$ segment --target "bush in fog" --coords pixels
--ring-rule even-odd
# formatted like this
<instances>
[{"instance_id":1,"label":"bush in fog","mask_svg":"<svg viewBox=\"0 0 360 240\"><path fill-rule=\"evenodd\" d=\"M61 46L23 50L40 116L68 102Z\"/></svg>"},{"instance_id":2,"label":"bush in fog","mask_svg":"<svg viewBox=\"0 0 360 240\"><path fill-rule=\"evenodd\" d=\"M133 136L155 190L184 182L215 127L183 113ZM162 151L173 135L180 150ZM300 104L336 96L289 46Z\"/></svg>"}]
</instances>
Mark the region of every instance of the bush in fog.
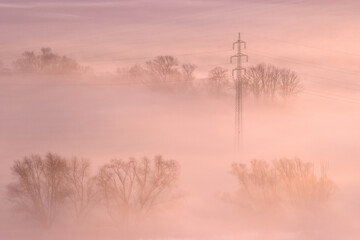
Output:
<instances>
[{"instance_id":1,"label":"bush in fog","mask_svg":"<svg viewBox=\"0 0 360 240\"><path fill-rule=\"evenodd\" d=\"M307 207L323 203L330 198L335 189L334 184L327 176L327 170L323 164L321 167L321 171L318 173L315 172L313 164L302 161L298 159L284 159L272 161L271 163L261 160L252 160L248 165L244 164L233 164L231 173L237 178L240 186L237 203L243 206L250 207L254 209L262 209L268 207L292 206L293 207Z\"/></svg>"},{"instance_id":2,"label":"bush in fog","mask_svg":"<svg viewBox=\"0 0 360 240\"><path fill-rule=\"evenodd\" d=\"M23 73L44 73L51 74L72 73L81 71L84 68L78 64L76 60L58 54L53 52L51 48L42 48L41 53L37 55L37 54L32 51L27 51L23 53L21 57L14 62L14 67L16 72Z\"/></svg>"},{"instance_id":3,"label":"bush in fog","mask_svg":"<svg viewBox=\"0 0 360 240\"><path fill-rule=\"evenodd\" d=\"M69 196L69 190L66 184L65 177L67 169L67 165L65 159L57 155L48 153L44 158L38 155L25 156L22 160L15 162L12 168L12 172L16 180L16 182L8 186L8 197L18 210L25 212L31 217L39 221L44 225L48 226L52 224L58 213L60 206L65 203L66 198Z\"/></svg>"},{"instance_id":4,"label":"bush in fog","mask_svg":"<svg viewBox=\"0 0 360 240\"><path fill-rule=\"evenodd\" d=\"M172 191L175 186L179 173L179 167L176 161L172 160L166 160L159 156L151 160L147 158L143 158L142 160L130 159L126 161L122 160L113 160L101 168L96 178L97 185L107 206L109 213L112 217L120 217L127 219L131 216L137 216L148 211L159 204L172 199Z\"/></svg>"},{"instance_id":5,"label":"bush in fog","mask_svg":"<svg viewBox=\"0 0 360 240\"><path fill-rule=\"evenodd\" d=\"M243 85L244 93L247 97L251 97L257 100L274 100L277 98L281 98L286 99L299 93L302 89L299 78L295 72L288 69L283 68L279 68L270 64L261 63L255 66L248 67L244 75L243 79Z\"/></svg>"},{"instance_id":6,"label":"bush in fog","mask_svg":"<svg viewBox=\"0 0 360 240\"><path fill-rule=\"evenodd\" d=\"M147 75L146 71L141 65L137 64L130 67L126 67L120 68L117 69L117 73L123 81L129 81L134 82L143 83L147 82Z\"/></svg>"},{"instance_id":7,"label":"bush in fog","mask_svg":"<svg viewBox=\"0 0 360 240\"><path fill-rule=\"evenodd\" d=\"M95 198L95 192L93 182L89 174L89 162L86 160L74 158L70 160L55 154L50 153L43 157L36 155L26 156L21 160L15 162L12 168L12 172L16 181L8 186L8 197L14 205L16 209L27 214L44 225L49 227L57 216L60 208L66 204L73 207L75 214L77 218L83 217L87 213Z\"/></svg>"}]
</instances>

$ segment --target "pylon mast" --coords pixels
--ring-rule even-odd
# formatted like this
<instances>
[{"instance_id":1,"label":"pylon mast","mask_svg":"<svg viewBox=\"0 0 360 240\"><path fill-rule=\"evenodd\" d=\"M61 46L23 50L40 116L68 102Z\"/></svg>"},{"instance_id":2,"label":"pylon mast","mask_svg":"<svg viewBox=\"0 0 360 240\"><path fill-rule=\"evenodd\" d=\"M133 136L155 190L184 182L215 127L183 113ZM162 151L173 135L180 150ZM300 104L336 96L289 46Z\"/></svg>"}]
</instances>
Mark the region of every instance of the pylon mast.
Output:
<instances>
[{"instance_id":1,"label":"pylon mast","mask_svg":"<svg viewBox=\"0 0 360 240\"><path fill-rule=\"evenodd\" d=\"M237 59L237 67L232 70L232 74L235 84L235 92L236 90L235 99L235 145L237 150L241 150L239 149L242 148L243 140L243 85L242 72L246 72L246 69L242 67L242 58L246 56L246 61L248 61L248 56L244 54L242 54L242 46L246 49L246 42L242 41L240 33L238 35L238 39L237 41L233 43L233 49L235 49L235 45L237 44L237 54L230 57L230 61L232 64L232 59L235 58ZM234 76L234 72L236 72L236 79Z\"/></svg>"}]
</instances>

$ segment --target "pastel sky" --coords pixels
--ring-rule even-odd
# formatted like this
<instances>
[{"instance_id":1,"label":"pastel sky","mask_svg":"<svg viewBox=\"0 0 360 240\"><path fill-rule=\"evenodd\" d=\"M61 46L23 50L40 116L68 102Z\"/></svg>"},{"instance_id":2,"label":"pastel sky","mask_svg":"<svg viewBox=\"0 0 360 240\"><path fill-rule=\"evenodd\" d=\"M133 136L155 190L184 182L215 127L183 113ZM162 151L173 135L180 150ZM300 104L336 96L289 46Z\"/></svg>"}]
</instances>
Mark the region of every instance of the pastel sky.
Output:
<instances>
[{"instance_id":1,"label":"pastel sky","mask_svg":"<svg viewBox=\"0 0 360 240\"><path fill-rule=\"evenodd\" d=\"M158 154L178 160L181 164L180 188L184 191L184 197L173 209L165 207L165 218L159 211L160 221L150 217L144 229L154 228L154 239L175 239L178 235L185 239L196 239L195 235L204 236L198 239L217 239L212 234L222 239L231 239L229 233L245 232L244 236L236 234L235 239L278 239L295 230L300 239L360 239L358 219L360 214L359 172L360 166L359 124L360 120L360 0L0 0L0 60L7 68L25 51L39 51L43 47L51 47L55 52L73 58L94 69L95 75L61 76L10 74L0 72L0 197L12 177L10 169L12 162L28 154L55 152L65 156L87 157L94 162L94 169L114 158L140 157ZM228 62L235 53L231 46L237 39L239 31L248 48L243 51L250 57L246 67L263 62L291 69L297 73L304 88L297 98L286 101L258 104L244 100L244 134L243 154L234 157L234 96L208 97L205 87L196 89L196 93L167 94L130 84L123 84L120 77L114 77L118 68L144 62L160 55L175 55L181 63L189 62L197 65L196 75L198 79L207 76L210 69L219 66L230 69L236 66ZM254 218L232 205L223 193L236 193L236 180L229 174L231 163L257 159L270 160L284 157L297 157L311 163L330 165L330 175L337 187L333 202L318 209L311 207L302 214L286 209L286 224L277 226L281 213L280 208L255 214ZM108 225L98 222L102 216L97 210L88 223L79 227L65 218L58 229L32 231L30 227L17 224L8 205L3 201L0 205L0 239L55 239L77 237L83 232L90 237L82 239L112 239L124 230L128 225ZM264 220L248 229L257 217ZM263 228L266 238L255 234ZM74 225L74 234L65 227ZM145 230L143 239L150 236ZM137 229L130 224L130 232ZM202 85L206 81L194 81ZM60 211L70 212L64 207ZM49 234L59 235L46 238Z\"/></svg>"},{"instance_id":2,"label":"pastel sky","mask_svg":"<svg viewBox=\"0 0 360 240\"><path fill-rule=\"evenodd\" d=\"M25 50L37 50L44 46L52 47L55 51L77 59L101 71L113 71L118 67L125 66L144 61L154 56L166 54L176 55L183 62L193 62L199 66L199 72L205 73L211 66L222 64L227 68L228 59L231 54L231 44L237 37L237 32L241 32L244 40L248 43L247 53L250 58L249 64L255 64L259 62L268 62L298 69L306 72L319 71L313 67L315 63L327 68L340 68L340 70L357 74L360 70L358 64L360 56L360 48L357 40L360 36L359 30L360 20L360 2L355 0L334 1L330 0L265 0L197 0L193 1L157 0L132 0L110 1L88 0L64 0L60 1L50 0L0 0L0 60L8 65Z\"/></svg>"}]
</instances>

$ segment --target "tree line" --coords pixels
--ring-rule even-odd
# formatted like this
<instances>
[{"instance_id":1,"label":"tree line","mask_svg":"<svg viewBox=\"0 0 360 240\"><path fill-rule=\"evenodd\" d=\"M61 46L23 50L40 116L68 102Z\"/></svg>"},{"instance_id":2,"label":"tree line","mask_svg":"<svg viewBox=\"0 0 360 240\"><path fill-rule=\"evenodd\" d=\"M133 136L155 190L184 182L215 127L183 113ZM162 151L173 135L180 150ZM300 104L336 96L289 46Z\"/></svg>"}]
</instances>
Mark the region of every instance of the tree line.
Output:
<instances>
[{"instance_id":1,"label":"tree line","mask_svg":"<svg viewBox=\"0 0 360 240\"><path fill-rule=\"evenodd\" d=\"M164 56L158 56L153 59L140 64L136 64L129 67L118 68L116 71L120 80L132 83L141 83L152 89L183 92L204 90L212 95L223 95L234 91L236 84L228 69L221 67L215 67L209 70L208 75L205 79L196 79L195 75L197 68L196 64L188 63L180 63L178 59L173 56L166 55ZM271 64L260 63L254 66L248 67L242 77L242 82L243 96L257 101L272 101L278 99L287 99L296 95L304 89L296 72L289 69L278 67ZM13 66L14 72L20 73L43 74L59 74L82 73L90 71L90 69L80 64L75 60L66 56L56 53L50 48L42 48L38 55L33 51L25 51L19 58L14 61ZM5 71L1 63L0 64L0 73Z\"/></svg>"},{"instance_id":2,"label":"tree line","mask_svg":"<svg viewBox=\"0 0 360 240\"><path fill-rule=\"evenodd\" d=\"M189 63L179 64L178 59L173 56L159 56L151 60L147 61L143 64L136 64L130 67L120 68L117 69L117 72L122 80L128 81L128 80L142 83L147 85L152 88L157 89L162 89L178 91L187 91L195 89L194 82L195 78L194 74L197 67L196 65Z\"/></svg>"},{"instance_id":3,"label":"tree line","mask_svg":"<svg viewBox=\"0 0 360 240\"><path fill-rule=\"evenodd\" d=\"M75 220L81 221L97 206L106 211L113 220L127 220L133 217L140 217L150 211L155 211L157 206L175 199L179 196L177 186L180 173L180 165L178 161L165 159L161 156L157 156L151 159L146 157L139 159L131 158L127 160L115 159L99 167L95 175L90 171L91 163L88 159L74 157L68 158L50 152L46 156L34 155L29 155L20 160L15 161L11 169L14 181L7 186L7 198L16 210L26 214L46 227L50 227L64 208L71 213ZM313 164L296 159L283 158L269 163L262 160L253 160L248 164L233 163L231 173L237 178L239 185L239 190L231 201L244 209L264 210L264 206L269 207L304 207L324 204L334 192L335 185L327 175L327 170L323 164L320 173L315 172Z\"/></svg>"},{"instance_id":4,"label":"tree line","mask_svg":"<svg viewBox=\"0 0 360 240\"><path fill-rule=\"evenodd\" d=\"M95 204L101 204L106 207L111 217L121 217L126 218L134 214L140 214L150 209L171 196L171 191L175 186L179 173L179 168L177 162L173 160L166 160L159 156L152 159L146 158L139 160L132 158L128 160L115 159L102 166L95 175L91 175L90 168L90 161L86 159L75 158L67 158L49 152L46 156L34 155L26 156L21 160L15 161L11 169L15 178L14 182L8 185L7 195L15 209L27 214L45 226L50 226L59 214L59 210L66 206L72 212L75 219L80 220L85 217Z\"/></svg>"},{"instance_id":5,"label":"tree line","mask_svg":"<svg viewBox=\"0 0 360 240\"><path fill-rule=\"evenodd\" d=\"M19 58L18 58L12 63L13 69L6 69L6 72L22 73L31 74L64 74L81 73L85 72L89 70L89 68L84 66L79 63L74 59L54 52L51 48L45 47L40 49L40 54L33 51L27 51L23 52ZM0 72L5 72L5 68L2 67L2 64L0 64Z\"/></svg>"},{"instance_id":6,"label":"tree line","mask_svg":"<svg viewBox=\"0 0 360 240\"><path fill-rule=\"evenodd\" d=\"M158 56L152 60L148 61L143 64L137 64L127 68L119 68L118 72L121 78L125 80L135 81L147 84L151 87L187 91L202 88L214 95L222 95L232 91L236 88L236 82L229 74L228 69L221 67L214 67L208 73L208 77L199 84L195 86L195 78L194 74L197 66L191 63L187 63L180 65L178 59L172 56ZM269 64L262 63L257 65L248 67L242 79L242 83L243 93L245 98L251 98L257 101L268 101L278 99L287 99L297 94L302 91L303 87L297 74L290 69L277 67Z\"/></svg>"}]
</instances>

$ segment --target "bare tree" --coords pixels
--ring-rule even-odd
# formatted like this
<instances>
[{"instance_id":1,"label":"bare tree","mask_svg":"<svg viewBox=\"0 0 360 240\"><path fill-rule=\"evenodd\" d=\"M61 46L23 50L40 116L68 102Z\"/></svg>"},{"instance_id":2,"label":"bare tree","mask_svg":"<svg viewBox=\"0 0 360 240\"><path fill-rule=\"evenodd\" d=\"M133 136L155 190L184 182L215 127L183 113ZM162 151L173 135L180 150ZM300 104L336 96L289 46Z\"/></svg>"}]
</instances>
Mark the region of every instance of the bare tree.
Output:
<instances>
[{"instance_id":1,"label":"bare tree","mask_svg":"<svg viewBox=\"0 0 360 240\"><path fill-rule=\"evenodd\" d=\"M148 158L144 158L140 161L133 159L127 161L119 160L112 160L111 163L106 165L101 168L97 177L97 184L104 198L110 214L114 216L114 213L118 214L125 218L143 213L151 209L156 205L171 199L171 191L175 184L178 177L179 170L178 165L174 160L164 160L160 155L151 161Z\"/></svg>"},{"instance_id":2,"label":"bare tree","mask_svg":"<svg viewBox=\"0 0 360 240\"><path fill-rule=\"evenodd\" d=\"M137 64L129 68L129 72L130 76L131 77L135 79L140 79L138 78L144 77L145 73L145 69L140 65Z\"/></svg>"},{"instance_id":3,"label":"bare tree","mask_svg":"<svg viewBox=\"0 0 360 240\"><path fill-rule=\"evenodd\" d=\"M40 64L40 71L45 72L51 72L59 70L57 65L59 64L60 58L61 57L54 53L53 53L51 48L41 48L41 55L38 56L38 57Z\"/></svg>"},{"instance_id":4,"label":"bare tree","mask_svg":"<svg viewBox=\"0 0 360 240\"><path fill-rule=\"evenodd\" d=\"M289 201L294 205L306 206L311 205L314 203L321 203L327 200L334 193L335 187L334 183L328 178L327 173L327 167L325 164L321 164L321 169L319 174L316 174L313 164L309 163L303 162L299 159L281 159L273 161L273 165L278 177L279 182L281 182L284 193Z\"/></svg>"},{"instance_id":5,"label":"bare tree","mask_svg":"<svg viewBox=\"0 0 360 240\"><path fill-rule=\"evenodd\" d=\"M119 68L118 67L117 72L122 80L128 81L143 82L147 82L148 80L148 75L146 71L141 65L137 64L130 67L125 67Z\"/></svg>"},{"instance_id":6,"label":"bare tree","mask_svg":"<svg viewBox=\"0 0 360 240\"><path fill-rule=\"evenodd\" d=\"M295 95L303 90L303 88L300 83L300 81L296 73L295 72L288 69L282 69L281 73L280 74L280 80L278 86L279 90L279 94L285 99Z\"/></svg>"},{"instance_id":7,"label":"bare tree","mask_svg":"<svg viewBox=\"0 0 360 240\"><path fill-rule=\"evenodd\" d=\"M149 87L156 90L177 91L186 91L193 88L193 84L194 76L194 72L197 67L193 64L189 63L182 64L180 68L178 61L175 57L171 56L159 56L141 65L137 64L130 67L117 68L117 72L122 79L134 81L143 83Z\"/></svg>"},{"instance_id":8,"label":"bare tree","mask_svg":"<svg viewBox=\"0 0 360 240\"><path fill-rule=\"evenodd\" d=\"M37 57L34 52L27 51L22 54L21 58L17 59L14 63L14 67L16 71L24 73L33 73L37 72L40 66L39 67L39 62Z\"/></svg>"},{"instance_id":9,"label":"bare tree","mask_svg":"<svg viewBox=\"0 0 360 240\"><path fill-rule=\"evenodd\" d=\"M255 99L258 100L262 97L266 99L274 99L276 92L278 84L280 73L279 69L271 65L267 65L263 63L258 65L254 66L248 68L245 74L245 82L244 87L246 88L246 92L252 94Z\"/></svg>"},{"instance_id":10,"label":"bare tree","mask_svg":"<svg viewBox=\"0 0 360 240\"><path fill-rule=\"evenodd\" d=\"M66 73L71 73L78 72L85 69L81 66L74 60L65 56L61 56L53 52L51 48L41 48L41 54L37 55L33 52L27 51L22 54L21 58L17 59L14 63L15 71L23 73L49 73L53 74Z\"/></svg>"},{"instance_id":11,"label":"bare tree","mask_svg":"<svg viewBox=\"0 0 360 240\"><path fill-rule=\"evenodd\" d=\"M244 84L245 94L253 96L257 100L263 99L264 100L273 100L280 96L286 98L297 93L301 90L300 82L295 72L289 70L276 67L272 65L262 63L255 66L248 67L244 77Z\"/></svg>"},{"instance_id":12,"label":"bare tree","mask_svg":"<svg viewBox=\"0 0 360 240\"><path fill-rule=\"evenodd\" d=\"M178 87L182 90L187 90L193 87L193 82L195 78L194 75L194 73L197 67L196 65L189 63L187 63L182 65L182 77Z\"/></svg>"},{"instance_id":13,"label":"bare tree","mask_svg":"<svg viewBox=\"0 0 360 240\"><path fill-rule=\"evenodd\" d=\"M64 203L66 198L69 194L68 188L65 183L65 173L67 168L65 159L55 154L49 153L43 158L38 155L25 156L22 161L15 161L12 170L13 174L16 178L16 182L8 186L8 197L18 210L23 211L46 226L50 226L56 217L60 206Z\"/></svg>"},{"instance_id":14,"label":"bare tree","mask_svg":"<svg viewBox=\"0 0 360 240\"><path fill-rule=\"evenodd\" d=\"M53 53L51 48L42 48L41 51L41 55L38 56L40 63L40 70L41 72L50 73L67 73L74 72L78 70L79 70L79 66L77 62L76 61L65 56L61 56L55 53Z\"/></svg>"},{"instance_id":15,"label":"bare tree","mask_svg":"<svg viewBox=\"0 0 360 240\"><path fill-rule=\"evenodd\" d=\"M208 78L207 86L209 91L212 93L216 94L220 94L223 93L226 88L229 87L230 84L228 74L228 70L224 68L220 67L215 67L209 71Z\"/></svg>"},{"instance_id":16,"label":"bare tree","mask_svg":"<svg viewBox=\"0 0 360 240\"><path fill-rule=\"evenodd\" d=\"M78 220L82 220L87 214L93 205L97 202L97 198L95 186L95 179L90 176L90 162L86 159L79 159L75 157L67 161L66 182L67 186L69 189L69 198L73 206Z\"/></svg>"},{"instance_id":17,"label":"bare tree","mask_svg":"<svg viewBox=\"0 0 360 240\"><path fill-rule=\"evenodd\" d=\"M172 77L178 73L177 67L178 65L178 61L175 57L171 56L159 56L154 59L146 62L146 69L152 77L153 81L161 82L163 83L171 80Z\"/></svg>"},{"instance_id":18,"label":"bare tree","mask_svg":"<svg viewBox=\"0 0 360 240\"><path fill-rule=\"evenodd\" d=\"M274 100L276 96L277 89L279 82L280 74L281 70L272 65L268 65L266 66L265 67L265 74L263 78L261 79L263 88L264 97L269 99Z\"/></svg>"},{"instance_id":19,"label":"bare tree","mask_svg":"<svg viewBox=\"0 0 360 240\"><path fill-rule=\"evenodd\" d=\"M270 164L262 160L252 160L248 168L245 164L233 164L231 173L236 176L240 185L239 198L239 203L243 205L257 209L267 207L278 207L282 206L303 207L307 207L323 203L330 198L335 189L334 183L327 177L327 168L322 163L320 173L316 173L312 164L304 162L298 159L288 159L284 158L279 160L274 161Z\"/></svg>"},{"instance_id":20,"label":"bare tree","mask_svg":"<svg viewBox=\"0 0 360 240\"><path fill-rule=\"evenodd\" d=\"M278 190L278 182L276 178L276 172L270 167L266 161L258 160L251 160L249 167L244 164L233 164L231 173L236 176L241 187L238 193L241 195L239 203L244 206L249 207L249 206L254 209L261 207L267 207L278 203L280 197Z\"/></svg>"},{"instance_id":21,"label":"bare tree","mask_svg":"<svg viewBox=\"0 0 360 240\"><path fill-rule=\"evenodd\" d=\"M189 63L187 63L182 65L182 72L184 81L193 81L195 77L194 76L193 74L197 67L196 65Z\"/></svg>"}]
</instances>

